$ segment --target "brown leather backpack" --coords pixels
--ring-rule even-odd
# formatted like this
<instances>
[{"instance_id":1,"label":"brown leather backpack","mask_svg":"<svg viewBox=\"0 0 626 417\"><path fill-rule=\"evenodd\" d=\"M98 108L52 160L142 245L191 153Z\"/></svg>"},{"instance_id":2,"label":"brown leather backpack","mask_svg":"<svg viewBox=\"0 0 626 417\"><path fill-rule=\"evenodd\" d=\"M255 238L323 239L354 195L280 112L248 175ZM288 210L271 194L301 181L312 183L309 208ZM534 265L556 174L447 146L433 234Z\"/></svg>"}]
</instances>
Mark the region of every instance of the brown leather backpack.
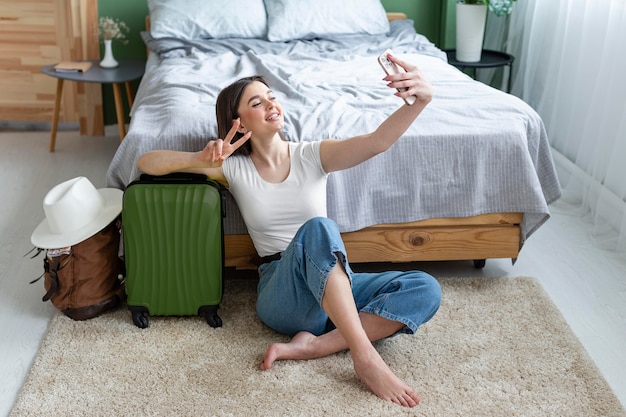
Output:
<instances>
[{"instance_id":1,"label":"brown leather backpack","mask_svg":"<svg viewBox=\"0 0 626 417\"><path fill-rule=\"evenodd\" d=\"M47 249L44 261L44 286L47 292L42 298L44 302L50 300L52 304L73 320L84 320L92 318L117 306L125 297L125 288L119 276L123 275L124 265L118 254L120 239L120 232L121 222L118 218L96 234L81 242L70 247L59 249Z\"/></svg>"}]
</instances>

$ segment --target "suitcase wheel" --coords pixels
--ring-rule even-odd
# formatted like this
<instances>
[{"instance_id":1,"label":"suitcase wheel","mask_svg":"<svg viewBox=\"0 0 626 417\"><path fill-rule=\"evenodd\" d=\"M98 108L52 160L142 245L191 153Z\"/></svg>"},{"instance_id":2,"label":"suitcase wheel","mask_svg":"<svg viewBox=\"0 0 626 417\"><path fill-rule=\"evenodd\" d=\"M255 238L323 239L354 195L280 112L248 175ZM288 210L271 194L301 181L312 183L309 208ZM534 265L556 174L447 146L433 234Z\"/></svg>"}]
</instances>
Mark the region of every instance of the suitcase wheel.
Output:
<instances>
[{"instance_id":1,"label":"suitcase wheel","mask_svg":"<svg viewBox=\"0 0 626 417\"><path fill-rule=\"evenodd\" d=\"M132 316L132 320L134 324L138 327L143 329L149 327L149 321L147 316L148 312L147 308L143 307L129 307Z\"/></svg>"},{"instance_id":2,"label":"suitcase wheel","mask_svg":"<svg viewBox=\"0 0 626 417\"><path fill-rule=\"evenodd\" d=\"M198 313L203 316L204 316L208 324L213 328L222 327L222 321L217 312L218 306L204 306L200 307Z\"/></svg>"}]
</instances>

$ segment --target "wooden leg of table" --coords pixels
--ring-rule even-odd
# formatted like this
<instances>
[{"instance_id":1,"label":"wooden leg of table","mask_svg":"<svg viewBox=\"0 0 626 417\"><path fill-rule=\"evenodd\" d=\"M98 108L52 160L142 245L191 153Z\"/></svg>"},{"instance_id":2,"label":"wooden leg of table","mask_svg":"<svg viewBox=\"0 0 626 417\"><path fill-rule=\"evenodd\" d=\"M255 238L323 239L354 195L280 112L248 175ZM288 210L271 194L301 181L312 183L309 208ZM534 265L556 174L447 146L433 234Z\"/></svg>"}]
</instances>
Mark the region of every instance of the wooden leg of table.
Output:
<instances>
[{"instance_id":1,"label":"wooden leg of table","mask_svg":"<svg viewBox=\"0 0 626 417\"><path fill-rule=\"evenodd\" d=\"M61 101L63 85L64 80L59 78L57 81L57 87L56 91L54 108L53 113L53 119L51 129L51 135L49 149L50 152L54 152L55 148L57 130L60 110Z\"/></svg>"},{"instance_id":2,"label":"wooden leg of table","mask_svg":"<svg viewBox=\"0 0 626 417\"><path fill-rule=\"evenodd\" d=\"M124 107L121 93L120 88L118 83L112 83L115 102L116 112L120 137L120 141L122 141L126 134L125 122L124 113Z\"/></svg>"},{"instance_id":3,"label":"wooden leg of table","mask_svg":"<svg viewBox=\"0 0 626 417\"><path fill-rule=\"evenodd\" d=\"M133 97L132 90L130 82L126 82L125 84L127 97L130 109L133 105Z\"/></svg>"}]
</instances>

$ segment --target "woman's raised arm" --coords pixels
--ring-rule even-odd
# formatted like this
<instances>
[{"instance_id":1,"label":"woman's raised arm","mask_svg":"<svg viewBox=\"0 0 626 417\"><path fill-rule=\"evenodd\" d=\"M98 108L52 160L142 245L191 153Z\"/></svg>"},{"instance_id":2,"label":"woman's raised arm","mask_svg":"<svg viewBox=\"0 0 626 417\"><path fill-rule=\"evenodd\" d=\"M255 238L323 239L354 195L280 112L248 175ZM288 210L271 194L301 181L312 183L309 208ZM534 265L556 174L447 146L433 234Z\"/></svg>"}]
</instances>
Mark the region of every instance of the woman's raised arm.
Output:
<instances>
[{"instance_id":1,"label":"woman's raised arm","mask_svg":"<svg viewBox=\"0 0 626 417\"><path fill-rule=\"evenodd\" d=\"M399 97L407 97L412 95L418 98L413 105L404 105L390 116L373 132L343 140L325 140L322 144L320 151L322 164L326 172L330 172L349 168L359 164L372 157L386 150L396 142L415 120L432 99L432 88L430 84L416 66L407 63L393 56L389 55L391 61L404 68L406 72L386 76L382 79L388 82L387 86L394 89L405 88L408 90L394 93Z\"/></svg>"}]
</instances>

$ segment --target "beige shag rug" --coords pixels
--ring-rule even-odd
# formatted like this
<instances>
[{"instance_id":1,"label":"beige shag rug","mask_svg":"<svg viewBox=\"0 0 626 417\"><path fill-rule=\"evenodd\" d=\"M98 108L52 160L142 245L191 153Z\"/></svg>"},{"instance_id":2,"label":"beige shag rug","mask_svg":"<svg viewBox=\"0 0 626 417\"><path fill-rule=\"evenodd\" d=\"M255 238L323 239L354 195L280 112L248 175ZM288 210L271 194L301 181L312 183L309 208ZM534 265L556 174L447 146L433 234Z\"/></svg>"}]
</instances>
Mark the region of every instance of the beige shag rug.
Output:
<instances>
[{"instance_id":1,"label":"beige shag rug","mask_svg":"<svg viewBox=\"0 0 626 417\"><path fill-rule=\"evenodd\" d=\"M402 335L377 342L376 346L392 369L420 394L422 401L415 409L406 409L377 399L355 376L348 352L317 360L276 362L272 370L261 372L258 368L263 353L270 343L287 339L264 326L255 316L256 281L249 279L227 279L221 313L223 328L212 329L199 317L174 318L150 317L150 328L142 330L133 325L129 312L123 308L86 322L75 322L59 314L54 318L12 412L12 416L386 416L394 415L451 416L625 416L625 411L558 311L534 278L451 278L442 280L443 300L439 313L414 336Z\"/></svg>"}]
</instances>

